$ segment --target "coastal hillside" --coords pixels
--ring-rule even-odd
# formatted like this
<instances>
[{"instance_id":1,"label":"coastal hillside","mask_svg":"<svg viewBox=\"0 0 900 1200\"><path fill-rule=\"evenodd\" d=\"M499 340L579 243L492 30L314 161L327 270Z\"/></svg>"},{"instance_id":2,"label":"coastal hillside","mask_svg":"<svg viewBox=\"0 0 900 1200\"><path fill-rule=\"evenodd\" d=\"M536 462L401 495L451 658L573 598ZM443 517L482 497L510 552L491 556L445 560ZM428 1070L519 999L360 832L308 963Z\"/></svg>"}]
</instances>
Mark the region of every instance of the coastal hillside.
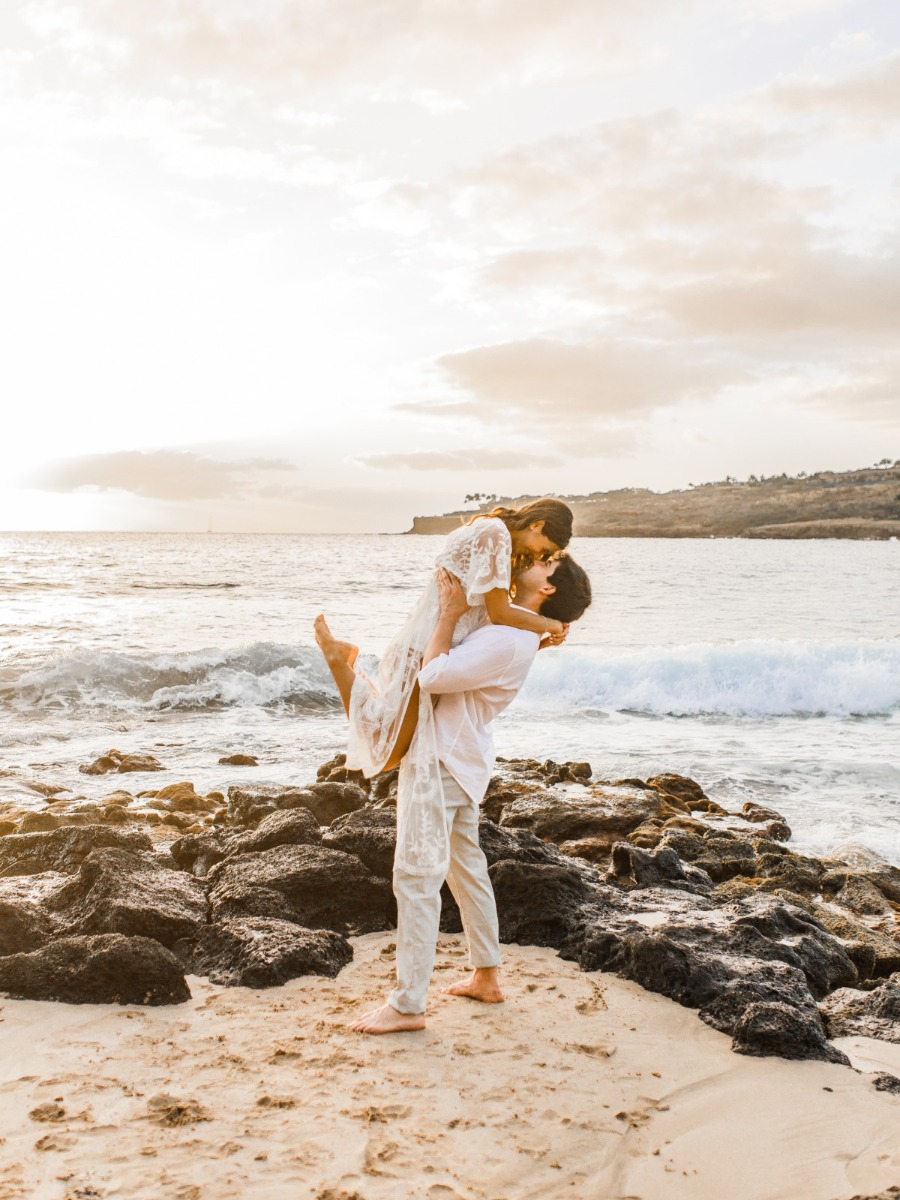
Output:
<instances>
[{"instance_id":1,"label":"coastal hillside","mask_svg":"<svg viewBox=\"0 0 900 1200\"><path fill-rule=\"evenodd\" d=\"M585 537L711 537L891 539L900 536L900 460L891 465L886 461L879 466L843 472L825 471L810 475L731 479L660 493L638 487L564 497L575 513L575 535ZM487 511L497 503L518 505L533 497L491 497L488 502L442 515L415 517L410 534L447 533L476 512Z\"/></svg>"}]
</instances>

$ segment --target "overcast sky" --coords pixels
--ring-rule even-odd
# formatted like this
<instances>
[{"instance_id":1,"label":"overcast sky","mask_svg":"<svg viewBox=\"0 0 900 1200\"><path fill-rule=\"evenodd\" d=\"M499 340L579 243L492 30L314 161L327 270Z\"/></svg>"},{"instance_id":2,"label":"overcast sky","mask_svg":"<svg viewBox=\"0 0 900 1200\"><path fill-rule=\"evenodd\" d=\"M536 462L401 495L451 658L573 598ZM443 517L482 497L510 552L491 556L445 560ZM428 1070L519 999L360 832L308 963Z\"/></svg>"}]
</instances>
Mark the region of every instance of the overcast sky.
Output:
<instances>
[{"instance_id":1,"label":"overcast sky","mask_svg":"<svg viewBox=\"0 0 900 1200\"><path fill-rule=\"evenodd\" d=\"M5 421L0 446L0 529L81 529L403 530L415 514L456 508L468 492L575 494L629 485L665 489L723 477L857 467L900 454L900 5L892 0L143 0L29 0L0 8L0 322L0 394Z\"/></svg>"}]
</instances>

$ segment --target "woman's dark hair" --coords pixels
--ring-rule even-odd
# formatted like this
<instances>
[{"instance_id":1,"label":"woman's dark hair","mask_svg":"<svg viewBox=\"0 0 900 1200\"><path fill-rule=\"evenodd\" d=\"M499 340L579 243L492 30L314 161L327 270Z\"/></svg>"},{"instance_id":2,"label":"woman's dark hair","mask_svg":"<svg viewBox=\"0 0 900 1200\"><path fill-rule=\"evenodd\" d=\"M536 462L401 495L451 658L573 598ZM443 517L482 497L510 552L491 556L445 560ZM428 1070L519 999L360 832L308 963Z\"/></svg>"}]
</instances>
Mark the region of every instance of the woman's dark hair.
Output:
<instances>
[{"instance_id":1,"label":"woman's dark hair","mask_svg":"<svg viewBox=\"0 0 900 1200\"><path fill-rule=\"evenodd\" d=\"M579 619L590 605L592 601L592 593L589 579L585 571L567 554L559 559L556 567L549 579L556 589L554 593L545 599L540 609L540 615L568 623Z\"/></svg>"},{"instance_id":2,"label":"woman's dark hair","mask_svg":"<svg viewBox=\"0 0 900 1200\"><path fill-rule=\"evenodd\" d=\"M535 522L543 521L543 534L561 549L565 549L572 537L573 515L571 509L564 503L558 499L546 497L528 503L517 509L501 506L495 508L489 512L479 514L471 519L469 523L487 517L500 518L511 532L526 529Z\"/></svg>"}]
</instances>

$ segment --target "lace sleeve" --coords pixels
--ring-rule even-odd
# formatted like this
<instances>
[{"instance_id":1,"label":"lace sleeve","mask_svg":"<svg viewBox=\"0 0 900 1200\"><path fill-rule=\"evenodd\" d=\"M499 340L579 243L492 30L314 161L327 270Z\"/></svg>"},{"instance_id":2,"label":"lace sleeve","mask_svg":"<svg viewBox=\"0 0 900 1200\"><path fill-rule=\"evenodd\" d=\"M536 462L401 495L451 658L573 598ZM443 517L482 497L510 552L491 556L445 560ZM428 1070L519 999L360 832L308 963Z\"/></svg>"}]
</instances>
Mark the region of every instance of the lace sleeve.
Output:
<instances>
[{"instance_id":1,"label":"lace sleeve","mask_svg":"<svg viewBox=\"0 0 900 1200\"><path fill-rule=\"evenodd\" d=\"M484 604L484 594L496 588L508 589L510 585L512 544L509 533L502 521L496 518L478 519L459 532L449 550L448 559L441 563L457 575L465 589L468 603L474 605Z\"/></svg>"}]
</instances>

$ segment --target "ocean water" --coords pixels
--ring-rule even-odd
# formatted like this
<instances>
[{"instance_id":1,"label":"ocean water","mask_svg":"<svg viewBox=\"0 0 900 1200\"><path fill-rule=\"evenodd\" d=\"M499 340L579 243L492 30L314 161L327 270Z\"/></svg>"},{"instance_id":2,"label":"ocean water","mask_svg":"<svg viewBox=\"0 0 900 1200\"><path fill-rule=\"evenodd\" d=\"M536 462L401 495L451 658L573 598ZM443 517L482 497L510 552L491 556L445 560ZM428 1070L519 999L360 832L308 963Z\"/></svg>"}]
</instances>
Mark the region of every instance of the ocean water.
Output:
<instances>
[{"instance_id":1,"label":"ocean water","mask_svg":"<svg viewBox=\"0 0 900 1200\"><path fill-rule=\"evenodd\" d=\"M345 743L345 718L310 630L315 613L325 610L337 634L358 643L372 663L412 606L443 539L383 536L0 534L0 800L43 805L26 784L35 779L95 799L123 784L133 790L189 778L203 791L241 781L302 782ZM771 804L789 818L797 848L820 854L849 843L865 845L900 864L900 544L894 542L584 539L571 548L592 577L596 601L561 649L541 652L520 697L495 725L499 754L588 760L605 779L675 771L697 778L711 797L732 808L749 799ZM155 753L167 770L151 776L85 777L77 767L111 748ZM220 768L217 758L240 750L258 756L259 768Z\"/></svg>"}]
</instances>

